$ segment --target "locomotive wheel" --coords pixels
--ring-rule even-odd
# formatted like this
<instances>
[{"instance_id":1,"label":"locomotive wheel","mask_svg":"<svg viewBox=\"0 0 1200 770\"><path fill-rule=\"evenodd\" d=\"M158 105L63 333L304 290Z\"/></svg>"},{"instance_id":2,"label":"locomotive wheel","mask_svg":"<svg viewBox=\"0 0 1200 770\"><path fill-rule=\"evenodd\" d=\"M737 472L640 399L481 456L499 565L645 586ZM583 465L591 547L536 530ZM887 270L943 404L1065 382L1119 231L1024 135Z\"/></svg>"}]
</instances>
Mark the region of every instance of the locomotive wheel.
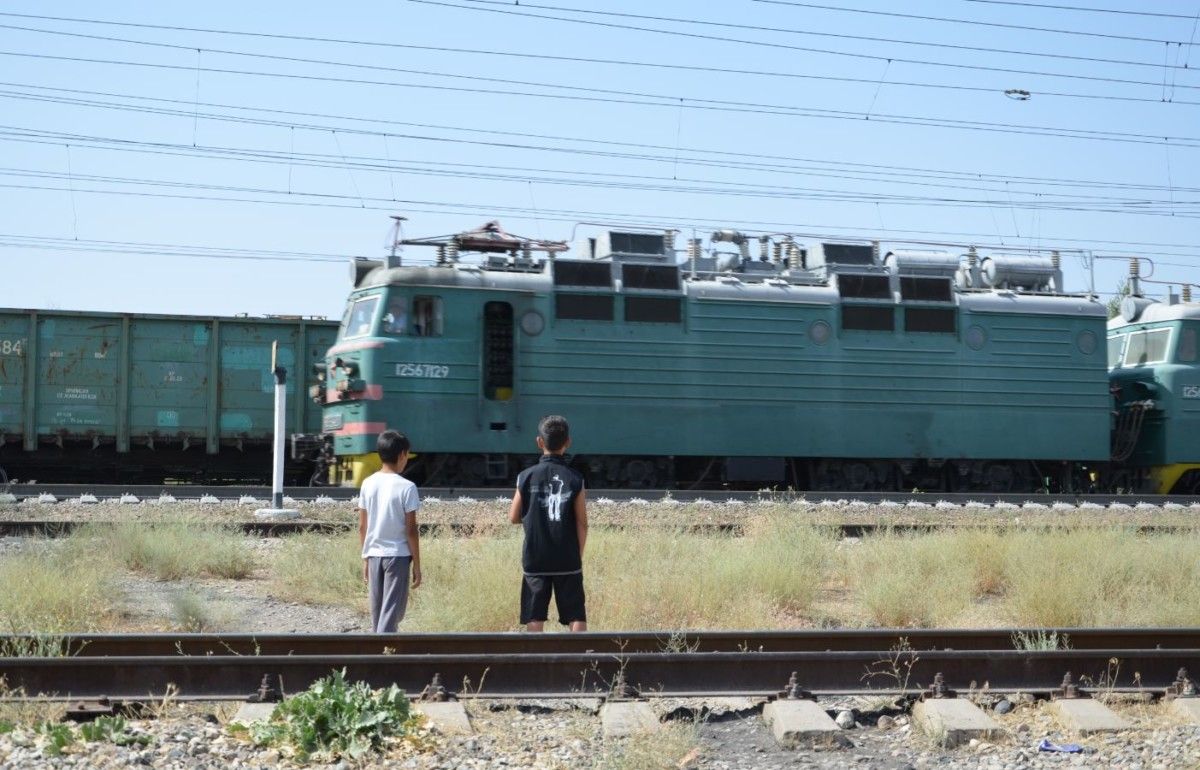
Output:
<instances>
[{"instance_id":1,"label":"locomotive wheel","mask_svg":"<svg viewBox=\"0 0 1200 770\"><path fill-rule=\"evenodd\" d=\"M624 473L624 479L628 487L636 489L647 489L655 487L658 481L658 475L653 461L640 459L633 459L627 463Z\"/></svg>"},{"instance_id":2,"label":"locomotive wheel","mask_svg":"<svg viewBox=\"0 0 1200 770\"><path fill-rule=\"evenodd\" d=\"M990 492L1003 493L1013 491L1016 479L1013 467L1005 463L991 463L984 469L983 478L985 490Z\"/></svg>"}]
</instances>

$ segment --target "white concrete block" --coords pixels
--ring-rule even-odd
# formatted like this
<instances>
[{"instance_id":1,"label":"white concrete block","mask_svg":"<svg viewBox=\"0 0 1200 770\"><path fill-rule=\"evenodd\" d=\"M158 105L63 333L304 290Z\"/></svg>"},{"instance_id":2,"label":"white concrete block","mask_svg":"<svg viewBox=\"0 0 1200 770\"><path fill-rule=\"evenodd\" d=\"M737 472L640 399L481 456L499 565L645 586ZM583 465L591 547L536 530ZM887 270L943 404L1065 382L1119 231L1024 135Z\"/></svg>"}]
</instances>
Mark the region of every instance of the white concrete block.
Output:
<instances>
[{"instance_id":1,"label":"white concrete block","mask_svg":"<svg viewBox=\"0 0 1200 770\"><path fill-rule=\"evenodd\" d=\"M1200 697L1182 697L1171 700L1168 709L1169 713L1184 720L1193 724L1200 724Z\"/></svg>"},{"instance_id":2,"label":"white concrete block","mask_svg":"<svg viewBox=\"0 0 1200 770\"><path fill-rule=\"evenodd\" d=\"M464 707L461 703L453 701L443 702L414 703L414 709L426 717L428 724L439 732L446 735L471 735L474 731Z\"/></svg>"},{"instance_id":3,"label":"white concrete block","mask_svg":"<svg viewBox=\"0 0 1200 770\"><path fill-rule=\"evenodd\" d=\"M1082 735L1100 732L1109 732L1129 729L1132 725L1101 702L1091 699L1081 698L1055 700L1050 703L1051 711L1065 728Z\"/></svg>"},{"instance_id":4,"label":"white concrete block","mask_svg":"<svg viewBox=\"0 0 1200 770\"><path fill-rule=\"evenodd\" d=\"M926 735L940 741L946 746L951 747L967 741L972 738L987 739L999 734L1001 729L998 723L976 705L965 699L947 698L918 701L913 708L912 715L914 724Z\"/></svg>"},{"instance_id":5,"label":"white concrete block","mask_svg":"<svg viewBox=\"0 0 1200 770\"><path fill-rule=\"evenodd\" d=\"M816 702L807 700L779 700L766 704L763 709L763 717L775 738L782 746L789 747L819 743L832 742L841 729Z\"/></svg>"},{"instance_id":6,"label":"white concrete block","mask_svg":"<svg viewBox=\"0 0 1200 770\"><path fill-rule=\"evenodd\" d=\"M254 516L260 519L282 520L287 519L295 519L300 517L300 511L295 509L283 508L260 508L255 511Z\"/></svg>"},{"instance_id":7,"label":"white concrete block","mask_svg":"<svg viewBox=\"0 0 1200 770\"><path fill-rule=\"evenodd\" d=\"M605 703L600 710L603 737L608 738L625 737L635 733L655 731L660 728L660 723L647 703L643 701L622 701L618 702Z\"/></svg>"},{"instance_id":8,"label":"white concrete block","mask_svg":"<svg viewBox=\"0 0 1200 770\"><path fill-rule=\"evenodd\" d=\"M249 725L255 722L261 722L268 721L273 713L275 708L279 704L273 703L251 703L247 702L240 705L238 711L230 722L243 725Z\"/></svg>"}]
</instances>

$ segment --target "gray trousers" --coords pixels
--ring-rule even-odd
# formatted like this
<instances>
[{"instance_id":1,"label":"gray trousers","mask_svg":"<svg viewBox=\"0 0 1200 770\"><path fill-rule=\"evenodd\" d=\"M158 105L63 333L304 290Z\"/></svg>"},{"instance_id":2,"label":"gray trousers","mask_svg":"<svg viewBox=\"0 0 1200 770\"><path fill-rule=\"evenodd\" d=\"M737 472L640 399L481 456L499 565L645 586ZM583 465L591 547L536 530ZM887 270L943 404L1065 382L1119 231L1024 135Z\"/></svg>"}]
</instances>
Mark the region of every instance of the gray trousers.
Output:
<instances>
[{"instance_id":1,"label":"gray trousers","mask_svg":"<svg viewBox=\"0 0 1200 770\"><path fill-rule=\"evenodd\" d=\"M371 631L375 633L392 633L405 615L408 595L411 557L368 557L368 589L371 617Z\"/></svg>"}]
</instances>

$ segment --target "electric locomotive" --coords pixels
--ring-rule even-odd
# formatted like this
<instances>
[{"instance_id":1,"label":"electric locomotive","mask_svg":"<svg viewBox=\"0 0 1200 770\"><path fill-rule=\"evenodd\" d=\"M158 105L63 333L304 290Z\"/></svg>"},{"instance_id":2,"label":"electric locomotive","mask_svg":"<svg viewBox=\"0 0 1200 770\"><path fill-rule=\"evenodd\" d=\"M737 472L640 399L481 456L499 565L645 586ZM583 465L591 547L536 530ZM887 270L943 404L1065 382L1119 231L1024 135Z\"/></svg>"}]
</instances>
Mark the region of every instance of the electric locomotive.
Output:
<instances>
[{"instance_id":1,"label":"electric locomotive","mask_svg":"<svg viewBox=\"0 0 1200 770\"><path fill-rule=\"evenodd\" d=\"M436 255L431 264L405 264L403 250L384 261L355 261L353 287L335 344L317 370L313 396L323 407L324 457L332 484L356 485L377 467L375 436L387 427L405 431L418 454L408 475L426 485L508 485L533 451L538 418L559 412L571 420L576 463L592 485L646 488L743 486L830 490L981 490L1087 489L1108 469L1113 412L1105 353L1106 308L1094 295L1064 292L1059 253L981 253L973 247L947 250L882 249L878 242L716 230L706 241L693 237L676 253L677 230L586 228L572 244L517 237L491 222L476 230L445 237L397 241L401 247L429 247Z\"/></svg>"},{"instance_id":2,"label":"electric locomotive","mask_svg":"<svg viewBox=\"0 0 1200 770\"><path fill-rule=\"evenodd\" d=\"M1163 494L1200 494L1200 355L1197 338L1200 333L1200 305L1191 303L1190 286L1184 286L1181 298L1169 292L1165 304L1141 296L1137 259L1132 261L1129 282L1130 294L1121 301L1119 315L1108 321L1108 351L1111 385L1116 405L1112 455L1113 486L1133 490L1145 489Z\"/></svg>"}]
</instances>

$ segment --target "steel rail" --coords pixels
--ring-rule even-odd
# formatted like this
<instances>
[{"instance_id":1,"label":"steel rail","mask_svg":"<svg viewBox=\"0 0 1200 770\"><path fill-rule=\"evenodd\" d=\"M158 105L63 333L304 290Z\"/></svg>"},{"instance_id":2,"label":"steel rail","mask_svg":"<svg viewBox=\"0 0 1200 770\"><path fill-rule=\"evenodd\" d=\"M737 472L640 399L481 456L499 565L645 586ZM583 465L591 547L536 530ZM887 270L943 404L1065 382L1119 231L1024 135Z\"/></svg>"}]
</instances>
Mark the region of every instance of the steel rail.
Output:
<instances>
[{"instance_id":1,"label":"steel rail","mask_svg":"<svg viewBox=\"0 0 1200 770\"><path fill-rule=\"evenodd\" d=\"M1080 650L1200 649L1200 628L1095 628L897 629L873 628L869 629L817 629L769 631L602 632L533 634L508 632L370 634L277 634L224 633L204 634L85 634L60 636L20 635L0 637L0 650L39 650L44 654L78 657L253 656L293 655L326 656L400 654L482 655L497 654L611 654L680 651L705 652L799 652L909 650L918 653L934 650L966 651L1009 650L1048 644Z\"/></svg>"},{"instance_id":2,"label":"steel rail","mask_svg":"<svg viewBox=\"0 0 1200 770\"><path fill-rule=\"evenodd\" d=\"M881 690L917 692L929 686L939 672L950 689L986 688L990 692L1050 692L1070 673L1083 685L1116 690L1136 689L1161 694L1175 682L1180 669L1200 668L1200 650L1070 650L1048 651L929 651L897 654L885 651L505 654L471 655L323 655L0 658L0 672L9 687L30 696L75 699L154 699L170 692L186 698L244 699L265 682L288 694L298 692L335 670L344 669L348 678L380 687L396 684L409 693L419 693L437 674L448 690L483 696L559 695L592 697L606 693L619 676L645 696L690 696L755 693L767 695L783 689L794 671L799 687L816 694L865 694Z\"/></svg>"},{"instance_id":3,"label":"steel rail","mask_svg":"<svg viewBox=\"0 0 1200 770\"><path fill-rule=\"evenodd\" d=\"M283 537L304 533L335 535L355 531L356 525L350 521L276 520L217 521L212 526L254 537ZM896 534L916 534L945 530L986 531L1008 525L1004 522L931 522L881 523L864 522L829 524L814 523L816 529L835 530L841 538L860 538L881 532ZM118 519L20 520L0 520L0 537L32 537L51 538L67 536L84 527L112 527L126 522ZM646 523L608 522L594 520L591 527L602 530L635 531L670 529L696 535L720 535L743 536L745 524L730 522L676 524L670 521ZM465 522L426 522L418 524L422 536L450 535L469 536L478 532L478 526ZM1141 523L1128 525L1131 530L1144 534L1193 533L1200 524L1178 523ZM1040 521L1026 518L1020 525L1025 530L1059 527L1063 523L1052 519ZM1112 521L1094 523L1098 527L1115 526ZM1071 523L1078 526L1091 526L1086 523Z\"/></svg>"},{"instance_id":4,"label":"steel rail","mask_svg":"<svg viewBox=\"0 0 1200 770\"><path fill-rule=\"evenodd\" d=\"M1054 493L1050 494L973 492L958 493L942 492L798 491L792 492L729 490L662 490L596 489L588 492L593 499L606 498L616 501L644 500L654 502L668 497L679 502L703 500L721 503L731 500L742 502L762 500L822 502L858 500L866 504L923 502L928 503L943 501L958 504L975 503L990 505L998 502L1020 504L1031 502L1044 504L1065 503L1075 505L1090 503L1101 505L1147 503L1160 506L1169 502L1187 504L1200 501L1200 496ZM124 495L131 495L141 500L153 500L168 494L179 500L197 500L207 495L222 501L235 501L244 496L253 497L264 503L270 499L270 487L259 486L33 484L16 484L9 485L8 492L18 500L35 499L46 493L60 499L78 498L83 495L93 495L99 500L118 500ZM424 496L446 499L463 497L484 501L511 496L511 488L504 486L479 488L429 487L421 489ZM349 501L357 495L357 489L342 487L287 487L284 494L300 502L312 502L325 497L335 502Z\"/></svg>"}]
</instances>

